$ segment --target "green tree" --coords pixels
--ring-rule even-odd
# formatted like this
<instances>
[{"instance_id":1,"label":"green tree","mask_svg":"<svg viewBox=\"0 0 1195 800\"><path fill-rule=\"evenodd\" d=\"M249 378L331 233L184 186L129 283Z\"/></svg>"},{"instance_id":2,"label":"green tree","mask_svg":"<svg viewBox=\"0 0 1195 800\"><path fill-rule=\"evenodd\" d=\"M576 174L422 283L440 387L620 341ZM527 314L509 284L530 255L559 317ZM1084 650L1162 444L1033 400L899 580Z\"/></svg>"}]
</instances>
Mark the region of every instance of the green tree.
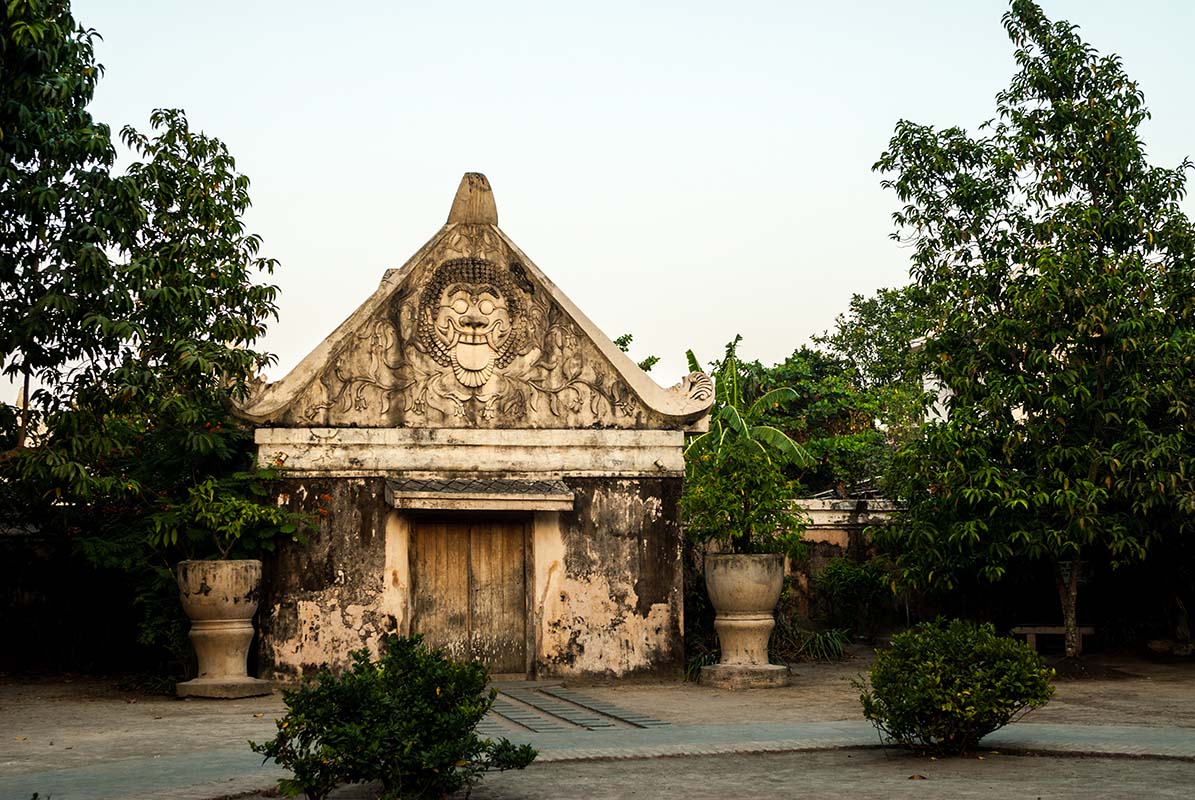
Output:
<instances>
[{"instance_id":1,"label":"green tree","mask_svg":"<svg viewBox=\"0 0 1195 800\"><path fill-rule=\"evenodd\" d=\"M729 344L725 359L713 363L712 373L721 392L712 411L710 433L691 441L690 457L707 448L719 449L730 439L744 437L763 450L766 457L779 456L781 467L793 482L794 497L831 492L842 498L860 490L876 488L876 479L882 475L892 449L893 431L884 420L897 418L887 401L897 393L889 382L867 385L851 355L800 347L785 360L770 367L737 357L738 338ZM920 376L916 377L917 399L922 395ZM851 324L860 330L865 322L852 320Z\"/></svg>"},{"instance_id":2,"label":"green tree","mask_svg":"<svg viewBox=\"0 0 1195 800\"><path fill-rule=\"evenodd\" d=\"M783 361L767 369L755 362L746 366L760 388L783 386L792 390L760 411L760 419L785 433L802 446L810 457L805 463L788 467L789 475L799 483L799 491L804 494L820 494L828 491L841 498L874 485L874 479L883 473L891 449L886 435L879 425L882 409L878 392L861 385L855 370L846 359L803 346Z\"/></svg>"},{"instance_id":3,"label":"green tree","mask_svg":"<svg viewBox=\"0 0 1195 800\"><path fill-rule=\"evenodd\" d=\"M811 460L804 448L783 431L762 421L763 415L779 403L795 397L796 393L791 387L761 388L756 370L738 358L736 349L742 338L737 334L735 339L727 344L723 359L714 363L710 374L715 383L715 402L711 412L709 430L691 439L686 448L686 459L694 458L708 451L719 452L733 441L742 440L760 451L769 462L774 453L783 461L804 465ZM701 371L700 363L691 350L686 353L690 371Z\"/></svg>"},{"instance_id":4,"label":"green tree","mask_svg":"<svg viewBox=\"0 0 1195 800\"><path fill-rule=\"evenodd\" d=\"M753 426L779 431L802 448L806 457L785 463L786 474L798 484L793 489L800 495L832 493L840 497L880 488L876 480L883 475L894 445L919 427L924 415L922 376L912 370L917 356L912 351L908 324L893 324L893 315L872 311L868 316L856 315L855 308L864 300L856 296L851 317L839 316L834 348L824 345L818 349L802 346L784 360L768 368L758 361L733 360L735 374L733 385L739 396L738 404ZM837 337L862 342L873 336L888 336L894 340L867 364L857 352L837 346ZM715 405L713 429L717 431L721 407ZM715 376L727 367L720 362L715 364ZM893 363L898 355L904 358L905 364ZM817 341L829 341L830 333ZM866 302L874 309L875 299Z\"/></svg>"},{"instance_id":5,"label":"green tree","mask_svg":"<svg viewBox=\"0 0 1195 800\"><path fill-rule=\"evenodd\" d=\"M250 347L275 313L276 287L253 282L259 272L272 272L274 261L257 257L259 238L244 233L241 217L249 204L248 183L220 141L190 130L182 111L160 110L152 114L153 138L126 127L121 136L140 159L122 176L106 183L129 207L119 231L93 245L88 268L97 280L82 286L71 282L80 266L52 260L5 277L12 294L26 299L3 356L7 371L28 375L36 355L35 387L16 416L34 423L18 433L7 455L23 477L53 487L57 496L85 498L139 491L139 478L120 457L147 432L166 437L164 455L230 458L241 432L227 425L224 401L229 391L243 390L251 376L273 358ZM40 309L65 309L69 317L48 328ZM63 342L59 325L71 325L81 332L77 348ZM50 284L44 279L51 271L61 276ZM84 215L77 226L89 227Z\"/></svg>"},{"instance_id":6,"label":"green tree","mask_svg":"<svg viewBox=\"0 0 1195 800\"><path fill-rule=\"evenodd\" d=\"M927 303L930 334L924 350L935 375L950 392L947 421L927 425L925 436L900 454L896 466L909 512L882 537L899 552L899 564L910 578L948 584L959 569L977 567L988 579L998 579L1015 559L1047 559L1057 564L1057 585L1070 657L1079 649L1076 609L1081 561L1090 553L1105 552L1116 562L1142 558L1160 537L1189 536L1195 494L1189 399L1195 396L1195 230L1180 208L1189 160L1170 170L1148 165L1138 130L1148 117L1140 87L1127 76L1118 57L1096 53L1067 22L1052 22L1030 0L1015 0L1003 20L1020 69L997 99L997 115L975 137L958 128L938 130L902 120L877 166L905 206L894 215L898 236L913 241L912 275Z\"/></svg>"},{"instance_id":7,"label":"green tree","mask_svg":"<svg viewBox=\"0 0 1195 800\"><path fill-rule=\"evenodd\" d=\"M876 407L876 417L891 446L897 446L918 433L925 418L929 398L925 391L924 377L927 372L922 348L927 332L926 304L916 285L893 289L882 289L871 296L853 295L848 312L837 316L834 330L812 338L822 351L846 362L852 385L871 397Z\"/></svg>"},{"instance_id":8,"label":"green tree","mask_svg":"<svg viewBox=\"0 0 1195 800\"><path fill-rule=\"evenodd\" d=\"M99 567L122 570L143 602L170 590L170 566L180 555L214 555L216 544L171 535L169 549L155 548L151 541L192 497L212 486L251 498L254 482L231 477L247 466L252 435L226 412L229 392L238 392L273 357L253 347L275 309L276 288L256 280L276 265L258 254L260 239L245 232L242 217L249 205L248 183L221 141L191 129L182 111L158 110L151 115L151 136L126 127L120 134L136 160L123 175L113 173L114 149L108 127L93 121L87 110L101 69L91 47L97 34L76 24L64 0L13 0L6 3L0 39L0 277L0 372L21 384L21 401L0 405L0 523L27 524L65 536L74 551Z\"/></svg>"},{"instance_id":9,"label":"green tree","mask_svg":"<svg viewBox=\"0 0 1195 800\"><path fill-rule=\"evenodd\" d=\"M227 435L202 427L205 417L220 417L226 387L239 388L272 357L250 348L273 315L276 287L253 283L256 273L273 271L274 261L257 257L259 238L244 233L241 216L249 204L248 183L220 141L190 130L182 111L157 111L152 115L153 139L126 127L121 135L140 160L121 176L111 174L114 152L108 127L93 121L87 109L102 68L95 63L92 44L97 34L76 24L66 1L15 0L6 4L0 47L5 91L0 100L0 324L0 372L22 386L20 407L5 402L0 417L0 465L19 460L17 475L39 470L62 487L86 496L127 488L127 480L96 468L96 462L120 446L116 440L126 432L102 423L105 416L151 416L160 427L165 419L187 428L184 449L200 453L227 452Z\"/></svg>"},{"instance_id":10,"label":"green tree","mask_svg":"<svg viewBox=\"0 0 1195 800\"><path fill-rule=\"evenodd\" d=\"M93 42L97 34L78 25L70 14L69 2L49 0L14 0L5 4L0 42L0 249L0 372L20 385L23 399L20 409L7 403L0 407L0 464L16 458L46 415L72 393L63 386L72 379L63 366L80 364L107 345L98 329L81 323L89 308L80 305L80 298L101 297L110 291L112 271L104 250L126 226L136 225L136 208L128 186L109 175L115 152L107 126L93 121L87 109L102 69L94 61Z\"/></svg>"}]
</instances>

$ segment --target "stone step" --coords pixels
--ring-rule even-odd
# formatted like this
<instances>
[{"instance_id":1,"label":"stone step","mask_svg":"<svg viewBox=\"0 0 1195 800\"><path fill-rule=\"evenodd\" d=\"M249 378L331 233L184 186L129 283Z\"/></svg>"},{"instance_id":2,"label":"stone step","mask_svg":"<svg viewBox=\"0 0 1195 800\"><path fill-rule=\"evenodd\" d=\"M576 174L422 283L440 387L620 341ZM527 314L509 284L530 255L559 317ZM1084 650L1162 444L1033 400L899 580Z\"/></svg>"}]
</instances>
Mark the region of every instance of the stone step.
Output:
<instances>
[{"instance_id":1,"label":"stone step","mask_svg":"<svg viewBox=\"0 0 1195 800\"><path fill-rule=\"evenodd\" d=\"M611 728L615 727L615 723L608 717L598 715L586 709L549 694L544 690L522 689L511 688L504 691L503 693L519 701L535 707L537 710L553 715L573 724L590 730Z\"/></svg>"},{"instance_id":2,"label":"stone step","mask_svg":"<svg viewBox=\"0 0 1195 800\"><path fill-rule=\"evenodd\" d=\"M534 710L499 697L492 706L492 712L522 727L535 732L565 731L576 726L565 726L559 721L539 713Z\"/></svg>"},{"instance_id":3,"label":"stone step","mask_svg":"<svg viewBox=\"0 0 1195 800\"><path fill-rule=\"evenodd\" d=\"M668 726L670 723L641 714L629 711L610 703L596 699L577 691L559 687L544 687L537 691L630 724L636 727L645 728Z\"/></svg>"}]
</instances>

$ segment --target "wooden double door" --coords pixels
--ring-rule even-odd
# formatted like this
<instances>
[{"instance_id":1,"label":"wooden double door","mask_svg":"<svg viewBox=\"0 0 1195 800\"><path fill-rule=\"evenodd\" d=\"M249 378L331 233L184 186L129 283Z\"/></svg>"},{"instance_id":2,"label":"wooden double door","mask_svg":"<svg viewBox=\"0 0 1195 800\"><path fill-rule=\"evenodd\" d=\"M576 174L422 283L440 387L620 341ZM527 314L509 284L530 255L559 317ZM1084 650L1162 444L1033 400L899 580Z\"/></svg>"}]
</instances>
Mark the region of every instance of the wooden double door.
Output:
<instances>
[{"instance_id":1,"label":"wooden double door","mask_svg":"<svg viewBox=\"0 0 1195 800\"><path fill-rule=\"evenodd\" d=\"M414 597L412 630L423 634L428 645L441 648L457 660L479 659L493 674L527 674L529 520L520 516L451 516L419 517L413 523L410 552Z\"/></svg>"}]
</instances>

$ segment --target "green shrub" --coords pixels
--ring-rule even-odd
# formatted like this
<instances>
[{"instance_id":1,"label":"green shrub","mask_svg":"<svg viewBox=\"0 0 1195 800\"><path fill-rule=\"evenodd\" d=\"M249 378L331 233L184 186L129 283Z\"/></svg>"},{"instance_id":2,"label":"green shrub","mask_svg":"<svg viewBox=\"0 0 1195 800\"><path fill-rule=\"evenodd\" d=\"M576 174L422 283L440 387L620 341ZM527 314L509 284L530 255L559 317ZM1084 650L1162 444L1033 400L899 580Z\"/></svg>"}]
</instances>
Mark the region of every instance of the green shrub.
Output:
<instances>
[{"instance_id":1,"label":"green shrub","mask_svg":"<svg viewBox=\"0 0 1195 800\"><path fill-rule=\"evenodd\" d=\"M869 638L874 637L879 610L885 602L891 602L893 592L887 566L884 562L874 559L863 562L857 562L841 556L830 560L814 582L814 594L822 615L829 626L848 629Z\"/></svg>"},{"instance_id":2,"label":"green shrub","mask_svg":"<svg viewBox=\"0 0 1195 800\"><path fill-rule=\"evenodd\" d=\"M492 705L497 691L486 689L487 673L479 662L458 663L423 645L421 636L386 638L382 658L374 663L365 649L352 653L353 667L338 676L325 667L315 679L283 694L289 712L277 722L277 736L267 743L250 743L253 750L291 770L295 777L278 782L286 797L305 793L309 800L321 800L339 784L381 781L384 799L438 797L474 784L486 770L524 769L538 754L528 745L480 739L473 730Z\"/></svg>"},{"instance_id":3,"label":"green shrub","mask_svg":"<svg viewBox=\"0 0 1195 800\"><path fill-rule=\"evenodd\" d=\"M845 655L845 647L849 640L848 632L840 629L811 630L801 625L799 611L800 603L795 580L786 576L783 589L775 611L776 624L770 639L769 652L774 663L786 664L802 661L841 661Z\"/></svg>"},{"instance_id":4,"label":"green shrub","mask_svg":"<svg viewBox=\"0 0 1195 800\"><path fill-rule=\"evenodd\" d=\"M997 635L992 625L977 625L961 620L939 621L924 623L893 637L890 649L879 652L870 673L870 681L856 681L865 715L883 734L903 746L953 754L969 752L987 734L1045 704L1053 694L1052 670L1044 666L1037 654L1023 642Z\"/></svg>"},{"instance_id":5,"label":"green shrub","mask_svg":"<svg viewBox=\"0 0 1195 800\"><path fill-rule=\"evenodd\" d=\"M849 641L849 635L845 630L832 628L823 630L812 630L803 628L791 619L779 619L773 632L769 649L775 663L792 663L802 661L819 661L836 662L844 659L846 646Z\"/></svg>"},{"instance_id":6,"label":"green shrub","mask_svg":"<svg viewBox=\"0 0 1195 800\"><path fill-rule=\"evenodd\" d=\"M781 464L756 442L741 438L725 441L717 450L709 449L695 454L690 450L686 456L687 473L681 500L681 509L686 531L691 541L701 545L715 541L723 552L744 553L783 553L796 560L807 556L807 546L800 536L807 521L803 511L793 505L794 487L781 471Z\"/></svg>"}]
</instances>

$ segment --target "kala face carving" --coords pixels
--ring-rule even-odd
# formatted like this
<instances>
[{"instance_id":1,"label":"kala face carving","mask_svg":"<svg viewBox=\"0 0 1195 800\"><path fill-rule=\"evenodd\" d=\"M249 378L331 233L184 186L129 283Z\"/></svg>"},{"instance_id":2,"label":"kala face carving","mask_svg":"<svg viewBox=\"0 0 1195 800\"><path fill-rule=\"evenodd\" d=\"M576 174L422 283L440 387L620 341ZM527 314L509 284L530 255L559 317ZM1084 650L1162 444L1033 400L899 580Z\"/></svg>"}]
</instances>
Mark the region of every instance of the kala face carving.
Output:
<instances>
[{"instance_id":1,"label":"kala face carving","mask_svg":"<svg viewBox=\"0 0 1195 800\"><path fill-rule=\"evenodd\" d=\"M419 346L439 365L451 368L457 381L469 389L481 388L492 378L495 369L507 366L514 358L525 330L521 292L505 270L490 262L480 259L452 259L440 265L420 296Z\"/></svg>"}]
</instances>

